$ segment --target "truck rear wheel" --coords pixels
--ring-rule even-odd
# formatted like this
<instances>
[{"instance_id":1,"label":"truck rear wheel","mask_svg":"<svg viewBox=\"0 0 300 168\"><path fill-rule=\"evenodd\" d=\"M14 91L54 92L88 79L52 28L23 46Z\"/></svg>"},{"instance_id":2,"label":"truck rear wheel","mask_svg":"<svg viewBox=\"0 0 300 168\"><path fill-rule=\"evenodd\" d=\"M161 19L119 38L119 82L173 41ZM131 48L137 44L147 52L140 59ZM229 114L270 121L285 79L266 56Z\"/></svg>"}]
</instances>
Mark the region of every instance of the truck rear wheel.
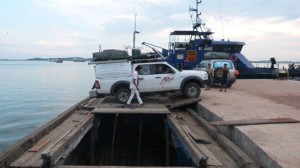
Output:
<instances>
[{"instance_id":1,"label":"truck rear wheel","mask_svg":"<svg viewBox=\"0 0 300 168\"><path fill-rule=\"evenodd\" d=\"M184 93L186 97L191 98L196 98L200 95L201 89L200 91L200 86L196 83L189 83L185 85L184 89Z\"/></svg>"},{"instance_id":2,"label":"truck rear wheel","mask_svg":"<svg viewBox=\"0 0 300 168\"><path fill-rule=\"evenodd\" d=\"M116 98L117 102L124 104L126 104L130 96L130 90L126 88L121 88L119 89L118 89L115 95L115 100Z\"/></svg>"}]
</instances>

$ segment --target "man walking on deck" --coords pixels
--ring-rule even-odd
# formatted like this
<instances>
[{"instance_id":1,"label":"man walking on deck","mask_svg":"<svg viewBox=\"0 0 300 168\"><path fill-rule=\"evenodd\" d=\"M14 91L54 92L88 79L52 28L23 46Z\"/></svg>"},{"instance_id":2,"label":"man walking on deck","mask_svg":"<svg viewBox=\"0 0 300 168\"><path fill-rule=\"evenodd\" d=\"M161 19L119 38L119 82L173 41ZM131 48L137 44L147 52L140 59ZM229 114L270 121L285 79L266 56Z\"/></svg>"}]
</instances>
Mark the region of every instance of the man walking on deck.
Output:
<instances>
[{"instance_id":1,"label":"man walking on deck","mask_svg":"<svg viewBox=\"0 0 300 168\"><path fill-rule=\"evenodd\" d=\"M139 73L142 68L141 66L137 66L135 69L135 70L132 75L130 83L131 94L127 102L127 106L130 108L135 108L131 105L130 104L134 96L135 94L136 96L140 106L144 105L143 104L143 102L140 97L138 85L139 84L139 80L143 80L143 78L139 78Z\"/></svg>"}]
</instances>

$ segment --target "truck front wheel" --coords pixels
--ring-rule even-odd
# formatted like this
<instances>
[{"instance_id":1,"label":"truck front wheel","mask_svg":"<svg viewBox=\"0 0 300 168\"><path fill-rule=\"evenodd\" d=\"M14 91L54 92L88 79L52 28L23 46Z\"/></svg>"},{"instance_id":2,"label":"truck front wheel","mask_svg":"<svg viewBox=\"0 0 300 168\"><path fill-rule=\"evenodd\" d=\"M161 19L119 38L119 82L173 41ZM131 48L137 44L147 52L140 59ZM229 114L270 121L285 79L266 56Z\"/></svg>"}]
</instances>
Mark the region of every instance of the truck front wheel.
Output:
<instances>
[{"instance_id":1,"label":"truck front wheel","mask_svg":"<svg viewBox=\"0 0 300 168\"><path fill-rule=\"evenodd\" d=\"M118 89L115 95L115 100L116 98L117 102L124 104L126 104L130 96L130 90L126 88L121 88L119 89Z\"/></svg>"},{"instance_id":2,"label":"truck front wheel","mask_svg":"<svg viewBox=\"0 0 300 168\"><path fill-rule=\"evenodd\" d=\"M185 85L184 89L184 93L186 97L191 98L196 98L200 95L201 89L200 91L200 86L198 84L194 83L189 83Z\"/></svg>"}]
</instances>

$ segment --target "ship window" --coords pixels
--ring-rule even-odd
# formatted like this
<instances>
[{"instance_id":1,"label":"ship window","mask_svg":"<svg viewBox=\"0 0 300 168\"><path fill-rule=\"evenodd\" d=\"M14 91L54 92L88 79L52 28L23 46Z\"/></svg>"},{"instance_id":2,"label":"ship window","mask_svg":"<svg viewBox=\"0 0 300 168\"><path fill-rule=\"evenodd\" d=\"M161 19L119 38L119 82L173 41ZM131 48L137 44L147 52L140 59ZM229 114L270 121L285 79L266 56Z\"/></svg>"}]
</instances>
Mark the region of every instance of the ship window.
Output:
<instances>
[{"instance_id":1,"label":"ship window","mask_svg":"<svg viewBox=\"0 0 300 168\"><path fill-rule=\"evenodd\" d=\"M241 45L214 45L213 48L214 51L219 52L225 52L236 53L240 53L241 51L243 46Z\"/></svg>"}]
</instances>

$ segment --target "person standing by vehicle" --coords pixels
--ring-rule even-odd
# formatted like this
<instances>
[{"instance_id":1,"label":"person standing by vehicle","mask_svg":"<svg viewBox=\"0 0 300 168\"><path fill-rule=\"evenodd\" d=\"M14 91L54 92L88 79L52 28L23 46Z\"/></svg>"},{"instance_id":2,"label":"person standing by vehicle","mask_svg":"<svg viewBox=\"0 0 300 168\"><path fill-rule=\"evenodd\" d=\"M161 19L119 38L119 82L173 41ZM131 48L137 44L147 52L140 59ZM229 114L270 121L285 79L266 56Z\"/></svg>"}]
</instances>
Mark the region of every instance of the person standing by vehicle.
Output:
<instances>
[{"instance_id":1,"label":"person standing by vehicle","mask_svg":"<svg viewBox=\"0 0 300 168\"><path fill-rule=\"evenodd\" d=\"M230 77L229 74L229 68L228 70L227 65L225 62L223 69L222 70L221 85L221 89L218 91L222 91L224 87L224 92L226 92L226 90L228 83L228 78Z\"/></svg>"},{"instance_id":2,"label":"person standing by vehicle","mask_svg":"<svg viewBox=\"0 0 300 168\"><path fill-rule=\"evenodd\" d=\"M132 100L135 94L136 96L140 106L144 105L143 104L143 102L140 97L138 85L140 83L137 81L142 80L143 80L143 78L139 78L139 73L142 68L141 66L137 66L135 69L135 70L132 75L130 83L131 94L127 102L127 106L130 108L134 108L134 107L130 105Z\"/></svg>"},{"instance_id":3,"label":"person standing by vehicle","mask_svg":"<svg viewBox=\"0 0 300 168\"><path fill-rule=\"evenodd\" d=\"M208 68L207 66L206 71L208 74L208 80L207 81L205 90L210 90L210 86L212 85L214 76L214 71L211 67L211 65L212 64L208 63Z\"/></svg>"}]
</instances>

